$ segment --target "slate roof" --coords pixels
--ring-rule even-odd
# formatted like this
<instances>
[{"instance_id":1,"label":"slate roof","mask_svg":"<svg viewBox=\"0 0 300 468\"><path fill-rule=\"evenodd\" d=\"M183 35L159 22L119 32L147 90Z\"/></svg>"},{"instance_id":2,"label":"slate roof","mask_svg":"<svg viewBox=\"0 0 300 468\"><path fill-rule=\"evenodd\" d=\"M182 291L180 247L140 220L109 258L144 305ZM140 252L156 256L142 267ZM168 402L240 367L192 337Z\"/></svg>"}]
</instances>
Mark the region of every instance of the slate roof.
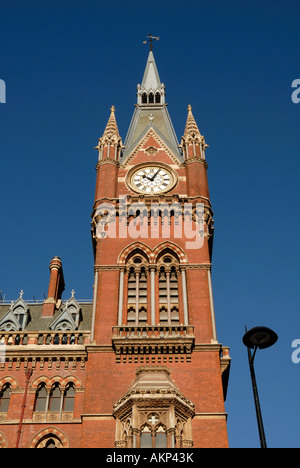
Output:
<instances>
[{"instance_id":1,"label":"slate roof","mask_svg":"<svg viewBox=\"0 0 300 468\"><path fill-rule=\"evenodd\" d=\"M47 331L52 322L62 313L63 302L60 309L56 311L53 317L41 317L42 311L42 303L26 303L29 309L30 319L27 325L23 331L29 331L27 332L38 331ZM92 310L92 303L82 303L78 302L81 310L81 319L79 325L78 330L90 330L91 326ZM0 320L9 311L10 305L8 304L0 304Z\"/></svg>"}]
</instances>

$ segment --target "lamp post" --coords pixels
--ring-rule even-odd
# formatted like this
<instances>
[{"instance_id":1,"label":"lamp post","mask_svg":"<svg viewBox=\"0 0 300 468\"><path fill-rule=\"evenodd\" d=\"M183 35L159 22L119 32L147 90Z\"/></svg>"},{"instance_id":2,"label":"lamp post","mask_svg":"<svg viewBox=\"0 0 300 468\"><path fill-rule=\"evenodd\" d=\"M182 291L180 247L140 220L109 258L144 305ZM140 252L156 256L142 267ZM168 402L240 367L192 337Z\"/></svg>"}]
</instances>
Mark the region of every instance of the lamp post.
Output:
<instances>
[{"instance_id":1,"label":"lamp post","mask_svg":"<svg viewBox=\"0 0 300 468\"><path fill-rule=\"evenodd\" d=\"M259 433L261 448L267 448L266 440L265 435L262 417L259 399L254 368L254 360L257 349L265 349L275 344L278 339L277 334L269 328L259 326L261 327L255 327L246 332L243 338L243 344L247 347L249 364L254 398L257 421ZM251 349L255 349L252 354Z\"/></svg>"}]
</instances>

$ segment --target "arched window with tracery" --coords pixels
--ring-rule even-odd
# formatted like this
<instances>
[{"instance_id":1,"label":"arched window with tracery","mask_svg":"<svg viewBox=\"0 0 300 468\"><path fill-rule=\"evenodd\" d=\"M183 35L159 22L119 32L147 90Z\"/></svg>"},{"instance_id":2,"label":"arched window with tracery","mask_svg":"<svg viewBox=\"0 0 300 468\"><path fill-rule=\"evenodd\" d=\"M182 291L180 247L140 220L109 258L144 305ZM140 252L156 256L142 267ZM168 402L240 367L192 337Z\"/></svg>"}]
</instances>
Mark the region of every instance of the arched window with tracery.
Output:
<instances>
[{"instance_id":1,"label":"arched window with tracery","mask_svg":"<svg viewBox=\"0 0 300 468\"><path fill-rule=\"evenodd\" d=\"M178 283L179 263L177 258L168 252L160 256L158 263L159 293L159 316L161 325L174 325L179 324L179 288Z\"/></svg>"},{"instance_id":2,"label":"arched window with tracery","mask_svg":"<svg viewBox=\"0 0 300 468\"><path fill-rule=\"evenodd\" d=\"M75 402L75 387L72 382L68 383L65 387L56 382L50 387L52 388L47 387L45 382L41 382L37 388L36 392L33 413L33 420L39 421L43 419L48 420L72 420Z\"/></svg>"},{"instance_id":3,"label":"arched window with tracery","mask_svg":"<svg viewBox=\"0 0 300 468\"><path fill-rule=\"evenodd\" d=\"M119 299L117 325L121 326L126 325L132 327L142 326L146 325L167 327L181 325L189 325L187 288L185 266L182 262L183 257L178 248L170 246L161 249L155 258L155 262L151 261L151 251L146 245L142 245L122 255L119 282Z\"/></svg>"},{"instance_id":4,"label":"arched window with tracery","mask_svg":"<svg viewBox=\"0 0 300 468\"><path fill-rule=\"evenodd\" d=\"M141 366L136 372L136 379L126 393L114 406L114 416L116 420L115 447L124 448L170 448L193 447L191 419L194 415L194 404L183 395L170 377L170 372L165 366ZM144 396L151 393L151 400ZM165 392L160 392L162 387Z\"/></svg>"},{"instance_id":5,"label":"arched window with tracery","mask_svg":"<svg viewBox=\"0 0 300 468\"><path fill-rule=\"evenodd\" d=\"M147 419L147 423L142 428L140 432L140 448L167 448L167 437L166 430L165 426L160 423L160 420L158 415L154 413L148 415Z\"/></svg>"},{"instance_id":6,"label":"arched window with tracery","mask_svg":"<svg viewBox=\"0 0 300 468\"><path fill-rule=\"evenodd\" d=\"M127 292L127 325L135 326L144 325L147 323L148 306L148 262L144 255L139 252L135 252L127 262L128 285Z\"/></svg>"}]
</instances>

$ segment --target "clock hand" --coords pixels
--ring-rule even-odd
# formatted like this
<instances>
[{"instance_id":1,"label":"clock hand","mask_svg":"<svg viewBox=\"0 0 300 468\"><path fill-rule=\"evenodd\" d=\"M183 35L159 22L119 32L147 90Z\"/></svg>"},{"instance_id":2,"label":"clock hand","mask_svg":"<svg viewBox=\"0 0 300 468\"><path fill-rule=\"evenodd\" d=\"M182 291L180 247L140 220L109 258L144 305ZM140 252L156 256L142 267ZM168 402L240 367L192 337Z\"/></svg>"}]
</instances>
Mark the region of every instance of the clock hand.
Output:
<instances>
[{"instance_id":1,"label":"clock hand","mask_svg":"<svg viewBox=\"0 0 300 468\"><path fill-rule=\"evenodd\" d=\"M160 167L158 170L151 179L148 180L154 181L154 179L160 171L161 169Z\"/></svg>"}]
</instances>

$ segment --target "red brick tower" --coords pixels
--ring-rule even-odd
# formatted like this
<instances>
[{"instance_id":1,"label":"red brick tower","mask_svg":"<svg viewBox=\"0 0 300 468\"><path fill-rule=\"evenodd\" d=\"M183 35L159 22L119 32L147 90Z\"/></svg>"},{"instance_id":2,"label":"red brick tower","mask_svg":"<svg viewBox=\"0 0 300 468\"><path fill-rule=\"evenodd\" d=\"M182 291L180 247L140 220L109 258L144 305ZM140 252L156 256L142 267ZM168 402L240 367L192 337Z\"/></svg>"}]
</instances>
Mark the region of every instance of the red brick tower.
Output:
<instances>
[{"instance_id":1,"label":"red brick tower","mask_svg":"<svg viewBox=\"0 0 300 468\"><path fill-rule=\"evenodd\" d=\"M228 443L224 403L230 364L228 348L221 345L217 340L211 281L211 256L213 237L213 225L207 178L207 164L205 158L206 143L199 130L189 105L186 126L179 146L165 102L165 87L160 80L153 54L150 49L142 84L138 85L137 102L124 147L120 138L113 106L103 137L99 139L95 200L92 216L92 233L95 262L94 296L90 343L87 347L85 405L82 417L81 447L227 447Z\"/></svg>"}]
</instances>

